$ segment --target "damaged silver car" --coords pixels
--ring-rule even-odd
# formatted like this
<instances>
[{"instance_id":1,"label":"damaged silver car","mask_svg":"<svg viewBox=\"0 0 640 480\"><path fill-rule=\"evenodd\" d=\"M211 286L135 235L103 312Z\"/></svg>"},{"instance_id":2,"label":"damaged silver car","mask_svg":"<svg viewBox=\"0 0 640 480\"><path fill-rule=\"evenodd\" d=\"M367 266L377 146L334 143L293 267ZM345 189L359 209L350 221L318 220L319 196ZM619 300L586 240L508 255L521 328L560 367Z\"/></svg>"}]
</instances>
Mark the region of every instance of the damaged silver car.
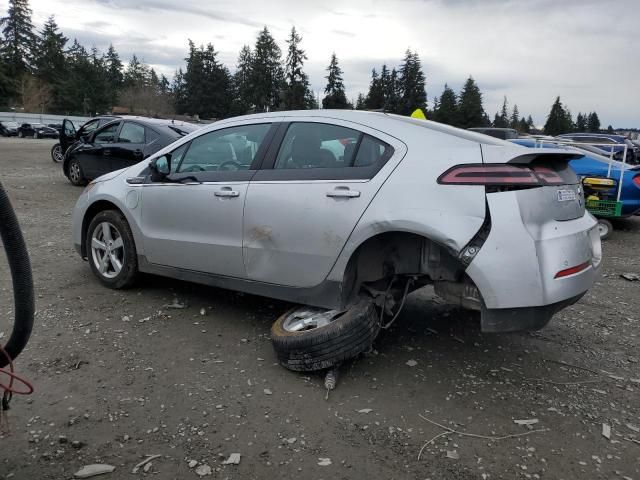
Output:
<instances>
[{"instance_id":1,"label":"damaged silver car","mask_svg":"<svg viewBox=\"0 0 640 480\"><path fill-rule=\"evenodd\" d=\"M567 163L576 156L564 150L530 149L480 134L426 121L375 112L319 110L257 114L220 121L182 138L137 165L97 178L81 194L73 215L73 237L76 248L105 287L122 288L132 285L140 271L281 299L304 305L278 318L272 329L273 344L283 365L295 370L326 369L369 348L381 328L393 320L409 292L432 283L437 294L453 304L479 311L483 332L502 332L533 329L544 327L555 312L577 301L594 284L601 264L601 246L595 220L585 209L580 182Z\"/></svg>"}]
</instances>

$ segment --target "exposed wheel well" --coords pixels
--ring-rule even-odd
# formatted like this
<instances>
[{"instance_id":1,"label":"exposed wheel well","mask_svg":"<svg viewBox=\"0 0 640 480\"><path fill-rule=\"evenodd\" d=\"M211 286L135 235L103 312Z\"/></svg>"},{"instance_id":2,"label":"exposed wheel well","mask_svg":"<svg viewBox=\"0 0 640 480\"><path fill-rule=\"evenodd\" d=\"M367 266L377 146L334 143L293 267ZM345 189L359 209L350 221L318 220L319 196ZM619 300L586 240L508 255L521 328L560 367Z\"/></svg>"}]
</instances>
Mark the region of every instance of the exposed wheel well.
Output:
<instances>
[{"instance_id":1,"label":"exposed wheel well","mask_svg":"<svg viewBox=\"0 0 640 480\"><path fill-rule=\"evenodd\" d=\"M386 286L392 278L399 276L415 277L415 287L438 281L458 282L463 278L465 267L454 253L426 237L408 232L395 231L378 234L363 242L353 253L347 265L343 279L343 303L347 304L353 301L361 292L363 288L368 285Z\"/></svg>"},{"instance_id":2,"label":"exposed wheel well","mask_svg":"<svg viewBox=\"0 0 640 480\"><path fill-rule=\"evenodd\" d=\"M121 213L123 212L114 204L106 200L99 200L90 206L85 213L82 224L81 253L82 257L85 258L87 257L86 241L87 231L92 219L96 216L99 212L107 210L115 210Z\"/></svg>"}]
</instances>

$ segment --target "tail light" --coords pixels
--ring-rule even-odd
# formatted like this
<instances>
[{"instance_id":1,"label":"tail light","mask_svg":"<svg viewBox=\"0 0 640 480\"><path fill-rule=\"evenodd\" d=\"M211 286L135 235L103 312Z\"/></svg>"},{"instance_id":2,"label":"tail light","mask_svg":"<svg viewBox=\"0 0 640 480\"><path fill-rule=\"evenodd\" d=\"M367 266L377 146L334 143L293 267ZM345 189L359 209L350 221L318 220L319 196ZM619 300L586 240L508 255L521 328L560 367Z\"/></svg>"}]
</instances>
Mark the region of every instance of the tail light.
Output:
<instances>
[{"instance_id":1,"label":"tail light","mask_svg":"<svg viewBox=\"0 0 640 480\"><path fill-rule=\"evenodd\" d=\"M632 180L635 185L640 188L640 174L635 176L634 176Z\"/></svg>"},{"instance_id":2,"label":"tail light","mask_svg":"<svg viewBox=\"0 0 640 480\"><path fill-rule=\"evenodd\" d=\"M502 186L532 186L563 185L568 182L558 173L546 166L535 166L531 167L522 165L498 164L467 164L454 166L443 173L438 179L438 184L469 185Z\"/></svg>"}]
</instances>

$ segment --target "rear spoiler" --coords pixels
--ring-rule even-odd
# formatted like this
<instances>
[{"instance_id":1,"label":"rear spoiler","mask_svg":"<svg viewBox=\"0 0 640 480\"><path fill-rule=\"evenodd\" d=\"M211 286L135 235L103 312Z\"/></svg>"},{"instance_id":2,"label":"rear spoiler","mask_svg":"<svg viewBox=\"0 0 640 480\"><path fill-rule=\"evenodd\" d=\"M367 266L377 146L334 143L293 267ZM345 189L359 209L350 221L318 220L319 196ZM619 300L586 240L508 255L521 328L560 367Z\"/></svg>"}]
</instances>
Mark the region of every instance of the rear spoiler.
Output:
<instances>
[{"instance_id":1,"label":"rear spoiler","mask_svg":"<svg viewBox=\"0 0 640 480\"><path fill-rule=\"evenodd\" d=\"M575 152L568 152L567 150L556 148L530 148L517 145L509 146L502 145L500 146L481 144L480 146L483 163L508 164L529 164L533 162L566 162L583 157L585 155Z\"/></svg>"}]
</instances>

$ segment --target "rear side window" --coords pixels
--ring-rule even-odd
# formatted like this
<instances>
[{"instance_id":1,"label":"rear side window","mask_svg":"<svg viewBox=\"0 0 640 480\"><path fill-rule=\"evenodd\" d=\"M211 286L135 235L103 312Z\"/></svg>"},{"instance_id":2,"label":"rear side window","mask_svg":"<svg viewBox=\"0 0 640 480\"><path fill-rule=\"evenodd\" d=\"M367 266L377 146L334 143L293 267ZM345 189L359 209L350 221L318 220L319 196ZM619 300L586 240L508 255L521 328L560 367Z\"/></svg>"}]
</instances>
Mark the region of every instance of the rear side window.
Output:
<instances>
[{"instance_id":1,"label":"rear side window","mask_svg":"<svg viewBox=\"0 0 640 480\"><path fill-rule=\"evenodd\" d=\"M145 128L145 140L147 144L152 144L158 140L160 139L160 134L153 130L149 128Z\"/></svg>"},{"instance_id":2,"label":"rear side window","mask_svg":"<svg viewBox=\"0 0 640 480\"><path fill-rule=\"evenodd\" d=\"M120 132L118 140L119 143L124 143L145 144L145 131L144 127L138 124L129 122L125 122Z\"/></svg>"},{"instance_id":3,"label":"rear side window","mask_svg":"<svg viewBox=\"0 0 640 480\"><path fill-rule=\"evenodd\" d=\"M365 135L360 144L353 166L356 167L363 167L372 165L377 163L384 158L388 158L389 151L391 147L385 143L375 138L368 135Z\"/></svg>"},{"instance_id":4,"label":"rear side window","mask_svg":"<svg viewBox=\"0 0 640 480\"><path fill-rule=\"evenodd\" d=\"M335 125L316 123L301 123L290 124L284 138L274 166L275 169L299 169L348 167L353 166L357 147L363 135L362 133L355 130Z\"/></svg>"}]
</instances>

